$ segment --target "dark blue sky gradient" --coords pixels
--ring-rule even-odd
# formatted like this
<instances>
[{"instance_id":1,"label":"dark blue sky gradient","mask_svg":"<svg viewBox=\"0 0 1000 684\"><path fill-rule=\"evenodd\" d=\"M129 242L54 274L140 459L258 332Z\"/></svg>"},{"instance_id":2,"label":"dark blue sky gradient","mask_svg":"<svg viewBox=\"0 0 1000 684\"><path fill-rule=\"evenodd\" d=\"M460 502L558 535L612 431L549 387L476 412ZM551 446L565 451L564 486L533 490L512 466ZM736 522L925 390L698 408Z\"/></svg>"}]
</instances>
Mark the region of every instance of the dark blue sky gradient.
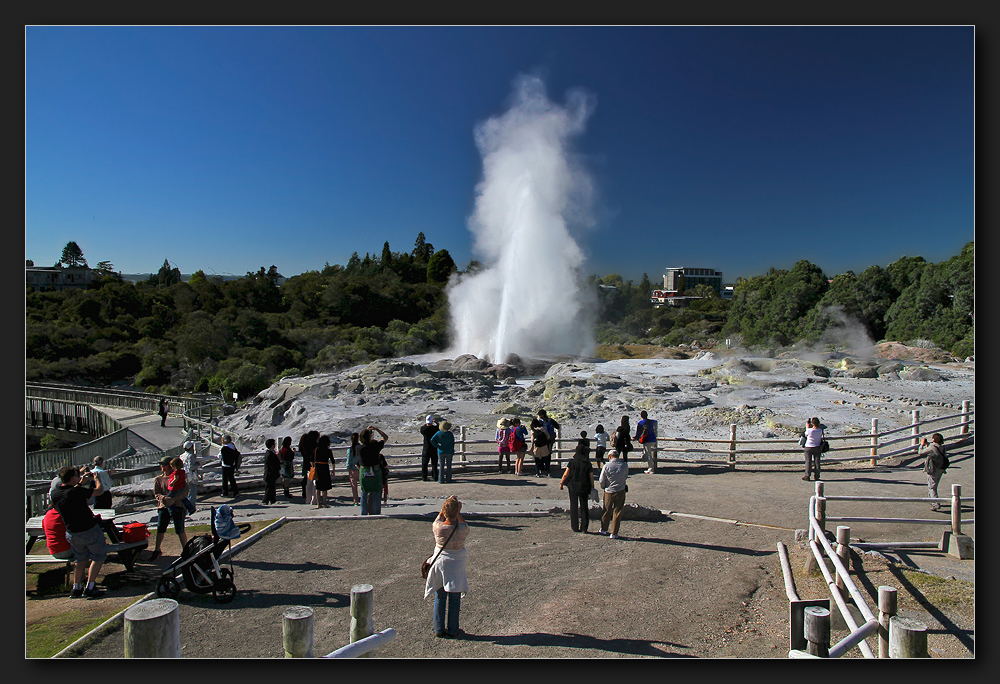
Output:
<instances>
[{"instance_id":1,"label":"dark blue sky gradient","mask_svg":"<svg viewBox=\"0 0 1000 684\"><path fill-rule=\"evenodd\" d=\"M242 273L273 264L286 276L346 261L352 252L410 251L420 230L436 248L447 248L462 267L474 257L467 224L482 171L472 132L478 123L504 111L518 73L540 73L554 102L562 104L569 88L586 89L598 103L584 133L572 141L595 180L594 223L575 232L588 258L586 272L658 280L667 266L716 267L729 281L810 260L831 276L918 255L935 262L946 260L974 238L975 38L973 26L882 27L427 27L27 27L25 31L25 254L39 265L54 264L67 241L77 241L91 265L107 259L121 272L155 272L166 258L184 272Z\"/></svg>"}]
</instances>

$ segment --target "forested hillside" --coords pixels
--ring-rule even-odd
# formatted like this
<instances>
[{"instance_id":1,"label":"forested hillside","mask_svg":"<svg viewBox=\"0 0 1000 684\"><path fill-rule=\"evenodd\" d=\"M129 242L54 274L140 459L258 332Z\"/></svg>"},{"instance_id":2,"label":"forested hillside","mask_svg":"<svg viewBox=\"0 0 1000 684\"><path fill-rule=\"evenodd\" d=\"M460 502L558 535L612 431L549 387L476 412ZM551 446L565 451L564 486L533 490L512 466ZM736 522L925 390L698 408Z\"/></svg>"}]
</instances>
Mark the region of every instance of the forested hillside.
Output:
<instances>
[{"instance_id":1,"label":"forested hillside","mask_svg":"<svg viewBox=\"0 0 1000 684\"><path fill-rule=\"evenodd\" d=\"M330 265L289 278L282 286L275 266L236 280L223 280L198 271L185 283L168 262L146 282L126 283L102 262L91 289L26 293L26 379L104 385L123 383L158 392L210 391L250 396L284 375L319 372L384 358L444 349L449 341L445 283L457 267L446 249L436 250L420 233L411 252L393 252L385 242L380 255L352 256L346 265ZM886 267L871 266L859 275L848 272L830 280L813 264L802 260L789 271L777 270L738 282L733 300L722 300L704 286L690 293L706 297L685 308L654 308L648 297L654 286L645 274L638 285L615 274L586 278L596 303L596 340L604 344L656 344L666 346L733 338L746 345L781 346L799 341L822 342L824 331L854 323L862 325L874 343L885 339L936 345L960 357L974 354L974 243L969 243L960 254L938 265L907 256Z\"/></svg>"}]
</instances>

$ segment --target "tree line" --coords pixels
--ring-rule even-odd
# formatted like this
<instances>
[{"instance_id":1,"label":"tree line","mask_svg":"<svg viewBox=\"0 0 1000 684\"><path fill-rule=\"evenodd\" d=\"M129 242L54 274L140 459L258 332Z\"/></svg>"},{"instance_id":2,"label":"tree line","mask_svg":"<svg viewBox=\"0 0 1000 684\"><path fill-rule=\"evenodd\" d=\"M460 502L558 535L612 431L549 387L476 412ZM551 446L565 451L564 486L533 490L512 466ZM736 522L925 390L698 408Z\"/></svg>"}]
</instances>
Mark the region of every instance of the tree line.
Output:
<instances>
[{"instance_id":1,"label":"tree line","mask_svg":"<svg viewBox=\"0 0 1000 684\"><path fill-rule=\"evenodd\" d=\"M166 259L157 274L138 284L125 281L102 261L90 288L41 293L26 289L26 380L71 382L104 386L125 383L148 391L256 394L284 375L318 373L380 359L446 349L450 337L445 283L459 270L446 249L436 250L420 232L410 252L393 252L386 241L380 254L352 255L345 265L329 265L288 278L282 285L275 265L230 281L197 270L186 283ZM781 347L800 341L820 344L831 329L861 325L873 342L887 339L938 346L960 357L974 355L974 242L968 243L959 255L937 265L918 257L904 257L886 267L871 266L859 275L849 272L828 279L816 265L801 260L790 270L772 269L766 274L738 281L731 301L703 284L684 293L701 297L684 308L654 307L649 296L654 287L645 273L638 284L614 274L586 277L584 285L593 296L595 337L600 344L638 343L671 346L697 341L706 345L729 336L749 346ZM75 242L62 255L78 264L87 264ZM473 272L481 266L473 260L463 272Z\"/></svg>"},{"instance_id":2,"label":"tree line","mask_svg":"<svg viewBox=\"0 0 1000 684\"><path fill-rule=\"evenodd\" d=\"M252 395L286 374L306 374L363 363L382 357L420 353L445 346L448 324L444 285L457 268L447 249L435 250L420 232L411 252L393 252L385 242L381 255L353 253L345 266L326 264L323 269L293 276L279 286L280 275L274 265L231 281L196 270L186 283L168 261L146 281L131 284L109 268L96 271L93 284L87 290L26 291L26 380L70 382L99 385L127 383L144 390L168 393L184 391ZM79 264L83 254L71 249L72 256Z\"/></svg>"}]
</instances>

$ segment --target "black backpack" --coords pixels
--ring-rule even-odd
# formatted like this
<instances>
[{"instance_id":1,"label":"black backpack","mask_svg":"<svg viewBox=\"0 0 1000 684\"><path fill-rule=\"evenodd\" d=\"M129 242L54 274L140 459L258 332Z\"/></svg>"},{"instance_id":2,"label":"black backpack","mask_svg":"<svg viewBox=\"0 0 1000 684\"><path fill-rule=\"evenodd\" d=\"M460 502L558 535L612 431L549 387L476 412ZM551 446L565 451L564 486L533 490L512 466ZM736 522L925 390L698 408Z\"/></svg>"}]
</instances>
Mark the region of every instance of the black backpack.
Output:
<instances>
[{"instance_id":1,"label":"black backpack","mask_svg":"<svg viewBox=\"0 0 1000 684\"><path fill-rule=\"evenodd\" d=\"M620 428L616 430L616 434L614 442L614 448L619 451L625 449L629 444L629 436L625 431Z\"/></svg>"}]
</instances>

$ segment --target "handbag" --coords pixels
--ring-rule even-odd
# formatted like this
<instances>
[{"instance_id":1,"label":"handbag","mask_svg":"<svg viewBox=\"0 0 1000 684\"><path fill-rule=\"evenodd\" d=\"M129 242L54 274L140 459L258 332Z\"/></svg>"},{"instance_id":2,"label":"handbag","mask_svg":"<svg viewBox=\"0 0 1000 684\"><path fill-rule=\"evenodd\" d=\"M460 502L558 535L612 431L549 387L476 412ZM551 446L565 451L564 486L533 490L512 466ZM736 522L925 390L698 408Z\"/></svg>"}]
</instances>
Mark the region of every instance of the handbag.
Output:
<instances>
[{"instance_id":1,"label":"handbag","mask_svg":"<svg viewBox=\"0 0 1000 684\"><path fill-rule=\"evenodd\" d=\"M312 465L309 471L307 476L309 480L315 480L316 476L316 469L315 465Z\"/></svg>"},{"instance_id":2,"label":"handbag","mask_svg":"<svg viewBox=\"0 0 1000 684\"><path fill-rule=\"evenodd\" d=\"M821 439L821 451L822 453L826 453L830 448L829 442L825 439Z\"/></svg>"},{"instance_id":3,"label":"handbag","mask_svg":"<svg viewBox=\"0 0 1000 684\"><path fill-rule=\"evenodd\" d=\"M424 560L421 565L421 577L425 579L429 576L429 571L433 564L447 545L454 534L457 531L458 523L457 520L455 526L445 543L436 553L432 561Z\"/></svg>"}]
</instances>

